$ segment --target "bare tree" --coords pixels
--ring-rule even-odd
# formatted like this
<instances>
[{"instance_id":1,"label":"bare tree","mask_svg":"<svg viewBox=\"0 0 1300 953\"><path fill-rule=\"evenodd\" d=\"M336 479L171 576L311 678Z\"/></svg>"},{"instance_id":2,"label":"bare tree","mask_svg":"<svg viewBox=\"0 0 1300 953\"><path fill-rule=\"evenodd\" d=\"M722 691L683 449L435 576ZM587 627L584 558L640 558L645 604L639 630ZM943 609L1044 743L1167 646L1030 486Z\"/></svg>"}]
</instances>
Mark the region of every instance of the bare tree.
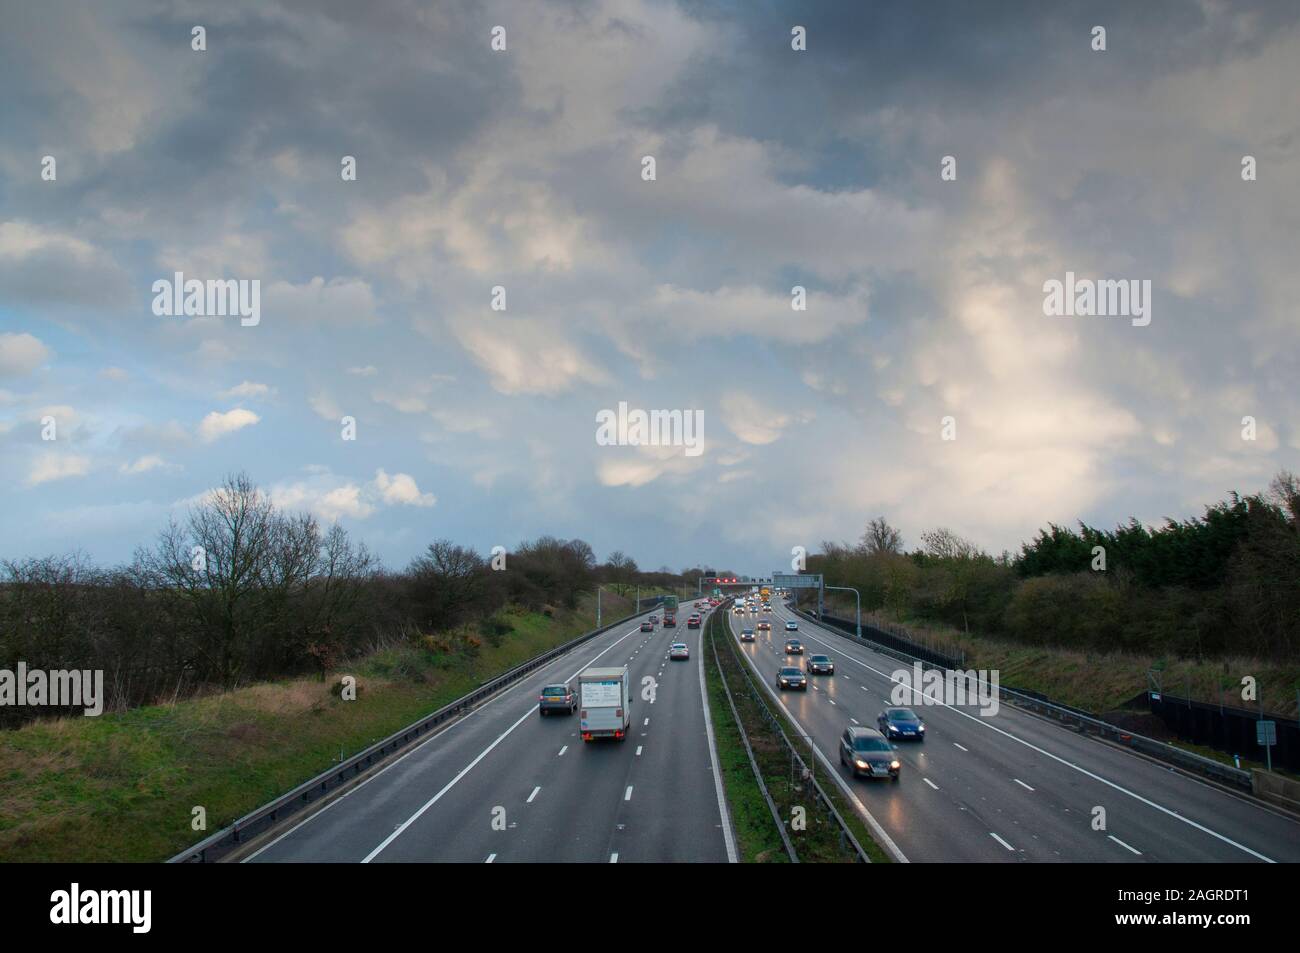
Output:
<instances>
[{"instance_id":1,"label":"bare tree","mask_svg":"<svg viewBox=\"0 0 1300 953\"><path fill-rule=\"evenodd\" d=\"M860 548L869 554L879 554L883 553L898 554L902 552L903 546L901 531L889 525L884 517L880 516L870 521L861 539Z\"/></svg>"}]
</instances>

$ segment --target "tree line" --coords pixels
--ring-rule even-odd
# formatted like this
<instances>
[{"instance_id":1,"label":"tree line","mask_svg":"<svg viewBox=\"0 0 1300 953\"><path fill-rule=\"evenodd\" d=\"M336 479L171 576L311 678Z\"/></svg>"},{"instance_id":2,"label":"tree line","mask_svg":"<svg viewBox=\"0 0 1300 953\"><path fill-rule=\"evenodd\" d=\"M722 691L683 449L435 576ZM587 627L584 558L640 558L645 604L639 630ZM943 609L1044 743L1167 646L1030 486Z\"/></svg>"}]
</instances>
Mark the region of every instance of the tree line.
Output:
<instances>
[{"instance_id":1,"label":"tree line","mask_svg":"<svg viewBox=\"0 0 1300 953\"><path fill-rule=\"evenodd\" d=\"M922 535L920 546L905 551L901 534L882 517L872 520L856 544L823 542L821 553L809 558L808 571L824 573L828 584L858 587L865 610L885 610L900 618L945 623L964 631L1035 645L1193 657L1240 655L1285 659L1300 657L1300 479L1285 470L1275 477L1266 491L1246 496L1237 493L1206 507L1203 516L1148 528L1135 519L1110 531L1080 523L1077 529L1049 524L1015 554L992 555L943 527Z\"/></svg>"},{"instance_id":2,"label":"tree line","mask_svg":"<svg viewBox=\"0 0 1300 953\"><path fill-rule=\"evenodd\" d=\"M390 571L338 524L323 528L311 514L282 511L243 473L233 475L181 519L170 520L153 546L138 548L129 564L101 569L79 554L0 561L0 668L15 671L20 660L31 670L103 670L109 707L124 708L189 694L204 688L314 672L322 676L347 660L399 639L438 649L431 636L470 626L491 638L506 628L493 616L507 604L535 610L549 606L576 607L580 595L599 585L661 587L685 586L685 577L666 568L644 573L630 557L615 552L602 564L585 541L542 536L494 557L444 539L437 540L401 571ZM0 726L11 726L41 714L39 709L0 707Z\"/></svg>"}]
</instances>

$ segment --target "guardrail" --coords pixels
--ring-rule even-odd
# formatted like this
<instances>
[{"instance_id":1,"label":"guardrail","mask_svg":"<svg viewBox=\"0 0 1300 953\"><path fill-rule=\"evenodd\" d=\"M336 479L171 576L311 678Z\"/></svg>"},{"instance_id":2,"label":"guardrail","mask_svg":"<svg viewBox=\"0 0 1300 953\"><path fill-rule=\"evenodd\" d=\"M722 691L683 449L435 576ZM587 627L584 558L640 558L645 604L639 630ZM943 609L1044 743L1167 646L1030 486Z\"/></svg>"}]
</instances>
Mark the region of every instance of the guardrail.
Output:
<instances>
[{"instance_id":1,"label":"guardrail","mask_svg":"<svg viewBox=\"0 0 1300 953\"><path fill-rule=\"evenodd\" d=\"M709 644L713 654L720 681L730 707L736 727L745 749L753 774L780 836L787 854L792 863L800 863L799 858L758 766L745 729L740 717L730 690L718 655L714 638L719 619L725 618L725 613L714 613L710 618Z\"/></svg>"},{"instance_id":2,"label":"guardrail","mask_svg":"<svg viewBox=\"0 0 1300 953\"><path fill-rule=\"evenodd\" d=\"M1083 711L1046 700L1020 690L998 685L999 698L1022 708L1051 718L1082 733L1107 739L1158 759L1247 790L1252 789L1252 777L1250 772L1120 728ZM868 645L878 652L911 663L919 663L926 669L950 670L947 666L935 665L927 660L880 644L864 637L859 639L853 633L836 631L839 635ZM793 611L815 625L820 621L812 614L799 610Z\"/></svg>"},{"instance_id":3,"label":"guardrail","mask_svg":"<svg viewBox=\"0 0 1300 953\"><path fill-rule=\"evenodd\" d=\"M773 712L765 701L763 691L769 687L765 685L761 691L743 661L740 670L748 683L753 697L758 703L759 710L770 724L778 733L799 770L800 777L810 781L815 795L821 806L829 815L839 828L841 843L850 845L859 863L871 863L871 859L858 840L818 780L813 765L807 762L785 732L779 717ZM730 635L730 629L728 624L728 644L732 652L739 656ZM725 612L720 617L726 619Z\"/></svg>"},{"instance_id":4,"label":"guardrail","mask_svg":"<svg viewBox=\"0 0 1300 953\"><path fill-rule=\"evenodd\" d=\"M218 860L250 839L264 833L284 820L305 809L345 783L352 781L420 737L471 709L480 702L547 663L589 640L638 618L661 601L663 597L651 597L643 602L643 610L598 628L534 657L487 681L472 691L334 766L169 859L167 863L209 863Z\"/></svg>"}]
</instances>

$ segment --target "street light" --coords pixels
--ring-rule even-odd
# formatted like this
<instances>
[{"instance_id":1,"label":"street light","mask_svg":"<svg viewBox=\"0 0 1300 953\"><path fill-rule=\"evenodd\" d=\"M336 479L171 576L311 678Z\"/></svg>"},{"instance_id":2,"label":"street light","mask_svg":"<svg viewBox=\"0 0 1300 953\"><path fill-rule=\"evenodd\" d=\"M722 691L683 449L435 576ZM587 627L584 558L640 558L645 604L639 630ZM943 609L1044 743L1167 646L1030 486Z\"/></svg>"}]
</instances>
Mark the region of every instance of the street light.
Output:
<instances>
[{"instance_id":1,"label":"street light","mask_svg":"<svg viewBox=\"0 0 1300 953\"><path fill-rule=\"evenodd\" d=\"M856 626L856 635L860 640L862 637L860 595L857 589L852 587L841 587L825 585L825 589L846 591L850 591L854 592L857 609Z\"/></svg>"}]
</instances>

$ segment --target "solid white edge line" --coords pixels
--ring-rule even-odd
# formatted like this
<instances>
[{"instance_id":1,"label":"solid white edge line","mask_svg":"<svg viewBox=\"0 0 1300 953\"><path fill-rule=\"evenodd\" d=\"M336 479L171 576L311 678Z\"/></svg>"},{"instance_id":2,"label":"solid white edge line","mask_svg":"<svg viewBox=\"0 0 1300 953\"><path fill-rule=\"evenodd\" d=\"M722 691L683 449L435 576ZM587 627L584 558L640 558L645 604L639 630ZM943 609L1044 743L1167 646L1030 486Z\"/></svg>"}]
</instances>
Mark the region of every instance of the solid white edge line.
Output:
<instances>
[{"instance_id":1,"label":"solid white edge line","mask_svg":"<svg viewBox=\"0 0 1300 953\"><path fill-rule=\"evenodd\" d=\"M1276 861L1220 833L1085 768L1042 748L987 721L972 715L954 706L939 702L940 706L1000 734L1142 803L1267 863L1276 863ZM849 655L849 659L887 679L892 683L903 684L903 680L895 678ZM833 648L830 644L814 637L810 638L829 648ZM912 687L913 695L925 698L921 691Z\"/></svg>"},{"instance_id":2,"label":"solid white edge line","mask_svg":"<svg viewBox=\"0 0 1300 953\"><path fill-rule=\"evenodd\" d=\"M703 669L703 652L701 648L698 666L699 684L711 767L715 783L715 788L722 825L725 847L729 863L738 863L738 856L729 809L720 772L720 768L712 722Z\"/></svg>"},{"instance_id":3,"label":"solid white edge line","mask_svg":"<svg viewBox=\"0 0 1300 953\"><path fill-rule=\"evenodd\" d=\"M906 856L866 807L859 797L848 786L840 774L831 764L826 756L814 742L812 746L813 751L844 794L849 798L885 849L891 853L898 863L911 863ZM805 736L811 738L811 734L802 725L759 672L756 664L747 653L742 652L740 656L747 661L767 693L779 701L794 724L802 730Z\"/></svg>"},{"instance_id":4,"label":"solid white edge line","mask_svg":"<svg viewBox=\"0 0 1300 953\"><path fill-rule=\"evenodd\" d=\"M360 862L369 863L453 787L490 752L522 723L533 715L536 706L531 707L513 724L487 747L438 792L411 816L391 833ZM563 681L570 681L586 668L591 667L598 660L639 629L639 627L625 634Z\"/></svg>"},{"instance_id":5,"label":"solid white edge line","mask_svg":"<svg viewBox=\"0 0 1300 953\"><path fill-rule=\"evenodd\" d=\"M994 832L989 832L990 836L1009 851L1014 852L1015 849L1006 841L1004 839Z\"/></svg>"},{"instance_id":6,"label":"solid white edge line","mask_svg":"<svg viewBox=\"0 0 1300 953\"><path fill-rule=\"evenodd\" d=\"M1114 836L1107 834L1108 838L1138 856L1142 856L1141 852Z\"/></svg>"}]
</instances>

